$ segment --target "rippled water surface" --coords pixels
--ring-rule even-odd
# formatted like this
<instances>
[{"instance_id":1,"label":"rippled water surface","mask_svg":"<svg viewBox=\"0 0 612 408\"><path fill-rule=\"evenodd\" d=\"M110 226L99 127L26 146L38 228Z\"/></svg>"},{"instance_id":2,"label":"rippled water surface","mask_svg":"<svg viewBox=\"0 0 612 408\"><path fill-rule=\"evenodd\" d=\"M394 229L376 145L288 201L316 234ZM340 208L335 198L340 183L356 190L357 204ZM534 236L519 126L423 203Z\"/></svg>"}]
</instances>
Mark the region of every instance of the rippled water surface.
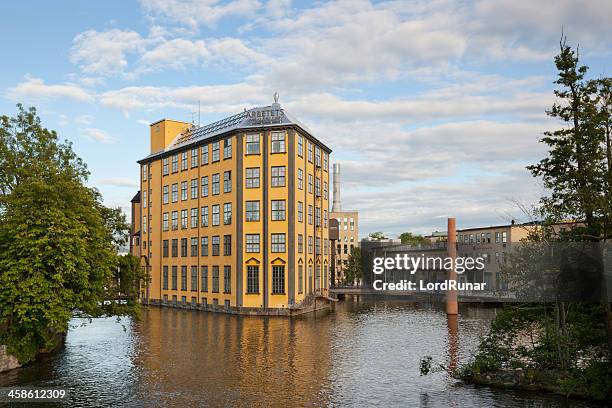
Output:
<instances>
[{"instance_id":1,"label":"rippled water surface","mask_svg":"<svg viewBox=\"0 0 612 408\"><path fill-rule=\"evenodd\" d=\"M419 375L419 361L422 356L429 355L446 366L466 361L471 356L495 313L495 308L463 308L457 323L448 322L445 314L437 307L392 301L350 301L337 304L334 312L325 312L296 319L245 317L192 311L154 308L144 311L142 321L98 319L84 325L82 320L73 320L65 346L61 351L37 364L0 375L0 386L61 386L70 388L70 406L194 407L199 406L288 406L473 407L560 407L591 406L584 402L569 401L544 394L511 392L464 385L450 378L442 371L423 377Z\"/></svg>"}]
</instances>

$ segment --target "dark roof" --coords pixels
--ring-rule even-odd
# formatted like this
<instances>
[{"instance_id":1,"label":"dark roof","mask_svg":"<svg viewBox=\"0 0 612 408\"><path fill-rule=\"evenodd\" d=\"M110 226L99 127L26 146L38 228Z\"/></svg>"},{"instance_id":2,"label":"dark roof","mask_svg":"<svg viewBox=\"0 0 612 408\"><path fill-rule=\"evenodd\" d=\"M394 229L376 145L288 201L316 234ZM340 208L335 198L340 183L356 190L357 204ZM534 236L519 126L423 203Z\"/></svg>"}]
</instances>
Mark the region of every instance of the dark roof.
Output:
<instances>
[{"instance_id":1,"label":"dark roof","mask_svg":"<svg viewBox=\"0 0 612 408\"><path fill-rule=\"evenodd\" d=\"M268 128L292 126L300 128L303 131L325 150L329 153L331 150L314 137L307 127L285 110L277 103L273 103L272 105L253 108L212 123L202 126L198 126L194 125L183 133L179 134L167 148L161 151L153 153L138 162L143 162L153 158L166 155L175 150L179 150L188 146L195 145L204 140L213 140L237 130L242 130Z\"/></svg>"},{"instance_id":2,"label":"dark roof","mask_svg":"<svg viewBox=\"0 0 612 408\"><path fill-rule=\"evenodd\" d=\"M141 201L141 193L139 190L131 200L132 203L140 203Z\"/></svg>"}]
</instances>

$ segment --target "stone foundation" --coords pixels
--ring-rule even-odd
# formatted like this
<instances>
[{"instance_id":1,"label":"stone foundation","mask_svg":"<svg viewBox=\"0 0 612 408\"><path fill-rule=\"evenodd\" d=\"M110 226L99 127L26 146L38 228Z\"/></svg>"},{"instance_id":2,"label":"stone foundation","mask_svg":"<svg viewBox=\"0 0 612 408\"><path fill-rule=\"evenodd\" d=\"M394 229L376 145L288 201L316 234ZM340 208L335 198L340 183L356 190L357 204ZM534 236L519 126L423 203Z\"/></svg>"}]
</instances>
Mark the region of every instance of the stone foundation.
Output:
<instances>
[{"instance_id":1,"label":"stone foundation","mask_svg":"<svg viewBox=\"0 0 612 408\"><path fill-rule=\"evenodd\" d=\"M146 300L141 303L155 306L168 307L183 309L211 312L233 314L239 315L262 316L284 316L289 317L296 316L321 310L326 310L331 308L332 300L318 300L315 308L315 301L311 304L298 307L282 308L265 308L237 307L233 306L227 307L223 305L206 304L186 302L173 302L169 301L165 302L157 299L150 299L147 304Z\"/></svg>"}]
</instances>

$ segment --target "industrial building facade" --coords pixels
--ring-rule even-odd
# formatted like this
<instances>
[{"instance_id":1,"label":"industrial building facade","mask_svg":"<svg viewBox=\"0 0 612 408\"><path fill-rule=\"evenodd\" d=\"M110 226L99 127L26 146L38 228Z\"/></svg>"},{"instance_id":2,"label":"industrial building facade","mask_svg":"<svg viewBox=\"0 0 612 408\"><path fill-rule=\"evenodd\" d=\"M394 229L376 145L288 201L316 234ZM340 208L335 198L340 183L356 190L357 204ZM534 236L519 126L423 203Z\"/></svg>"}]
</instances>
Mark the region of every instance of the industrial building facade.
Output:
<instances>
[{"instance_id":1,"label":"industrial building facade","mask_svg":"<svg viewBox=\"0 0 612 408\"><path fill-rule=\"evenodd\" d=\"M140 213L133 230L140 241L141 264L149 270L150 282L144 295L151 303L176 304L228 310L266 310L298 307L313 294L327 295L329 270L328 220L329 216L329 155L331 151L275 102L270 106L254 108L206 126L198 126L171 120L161 120L150 126L151 154L138 162L141 166Z\"/></svg>"}]
</instances>

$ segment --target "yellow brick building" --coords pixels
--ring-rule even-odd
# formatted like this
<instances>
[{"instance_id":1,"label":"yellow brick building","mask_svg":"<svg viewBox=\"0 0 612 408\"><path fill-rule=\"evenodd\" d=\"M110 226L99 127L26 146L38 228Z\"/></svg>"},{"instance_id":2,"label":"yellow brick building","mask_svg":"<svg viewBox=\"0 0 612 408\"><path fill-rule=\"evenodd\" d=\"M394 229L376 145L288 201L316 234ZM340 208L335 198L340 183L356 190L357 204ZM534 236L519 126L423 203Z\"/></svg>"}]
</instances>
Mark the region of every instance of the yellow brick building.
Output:
<instances>
[{"instance_id":1,"label":"yellow brick building","mask_svg":"<svg viewBox=\"0 0 612 408\"><path fill-rule=\"evenodd\" d=\"M329 271L328 221L329 217L329 148L314 137L307 129L276 102L269 106L254 108L205 126L195 126L188 123L164 119L150 125L151 154L138 162L141 166L141 180L139 218L134 217L133 231L140 231L140 247L133 246L140 249L142 266L149 269L150 280L143 297L152 303L241 312L276 312L308 303L313 294L327 295Z\"/></svg>"}]
</instances>

